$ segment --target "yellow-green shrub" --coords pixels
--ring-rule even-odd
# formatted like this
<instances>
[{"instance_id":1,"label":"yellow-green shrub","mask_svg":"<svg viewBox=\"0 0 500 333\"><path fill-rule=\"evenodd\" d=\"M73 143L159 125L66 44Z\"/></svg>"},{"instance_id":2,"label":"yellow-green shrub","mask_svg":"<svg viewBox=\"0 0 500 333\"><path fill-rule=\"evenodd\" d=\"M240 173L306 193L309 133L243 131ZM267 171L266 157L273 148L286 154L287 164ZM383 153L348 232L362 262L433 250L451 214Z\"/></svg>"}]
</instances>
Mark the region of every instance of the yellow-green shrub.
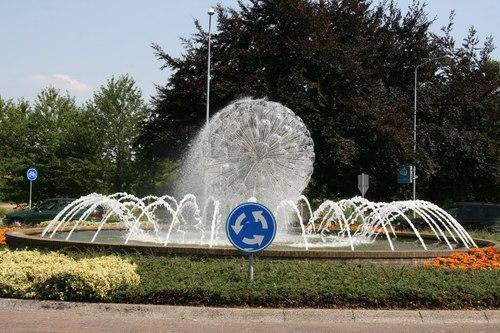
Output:
<instances>
[{"instance_id":1,"label":"yellow-green shrub","mask_svg":"<svg viewBox=\"0 0 500 333\"><path fill-rule=\"evenodd\" d=\"M44 253L37 251L3 251L0 255L0 297L42 298L47 299L74 300L108 300L117 292L138 284L140 280L139 276L136 272L136 265L128 261L115 256L105 256L75 260L65 255L56 252Z\"/></svg>"}]
</instances>

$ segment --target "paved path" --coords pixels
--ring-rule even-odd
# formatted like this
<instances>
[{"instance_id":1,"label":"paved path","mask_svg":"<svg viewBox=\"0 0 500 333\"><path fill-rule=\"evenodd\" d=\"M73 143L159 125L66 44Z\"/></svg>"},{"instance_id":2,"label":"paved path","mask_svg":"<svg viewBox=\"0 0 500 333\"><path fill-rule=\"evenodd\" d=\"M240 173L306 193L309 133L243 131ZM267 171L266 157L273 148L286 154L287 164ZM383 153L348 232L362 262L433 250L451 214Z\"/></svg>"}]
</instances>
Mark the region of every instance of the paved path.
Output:
<instances>
[{"instance_id":1,"label":"paved path","mask_svg":"<svg viewBox=\"0 0 500 333\"><path fill-rule=\"evenodd\" d=\"M472 311L449 311L361 310L275 309L243 308L227 308L106 304L0 299L0 332L178 332L264 332L268 333L281 332L447 332L500 332L500 310Z\"/></svg>"}]
</instances>

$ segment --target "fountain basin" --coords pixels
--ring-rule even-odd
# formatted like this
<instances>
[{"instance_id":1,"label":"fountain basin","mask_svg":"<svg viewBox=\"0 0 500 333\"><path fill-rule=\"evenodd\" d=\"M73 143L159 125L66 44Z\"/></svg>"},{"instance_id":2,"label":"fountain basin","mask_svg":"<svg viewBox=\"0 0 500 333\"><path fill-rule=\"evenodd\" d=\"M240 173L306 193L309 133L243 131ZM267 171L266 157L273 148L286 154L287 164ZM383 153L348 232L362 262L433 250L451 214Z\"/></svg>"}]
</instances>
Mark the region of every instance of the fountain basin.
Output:
<instances>
[{"instance_id":1,"label":"fountain basin","mask_svg":"<svg viewBox=\"0 0 500 333\"><path fill-rule=\"evenodd\" d=\"M92 243L90 241L80 240L76 237L71 240L41 237L44 228L34 228L11 231L6 234L6 240L9 247L13 249L28 248L38 248L55 250L62 249L97 250L164 255L177 255L223 257L241 257L245 255L230 246L215 246L211 247L186 244L170 244L166 247L159 244L140 242L124 244L121 235L126 231L125 227L108 225L103 230L103 237ZM444 243L441 247L435 236L430 234L421 234L422 238L430 244L436 244L433 248L426 251L419 248L414 233L396 232L397 238L404 243L415 242L415 250L396 250L396 251L366 248L353 251L347 248L315 248L307 250L283 245L273 245L259 255L260 257L282 259L309 259L381 263L407 263L418 264L427 259L438 257L445 257L456 251L467 251L466 247L458 245L456 249L450 250ZM84 233L93 234L97 228L92 226L88 227L83 226L76 229L74 236L79 234L84 238ZM491 241L480 239L473 239L479 247L486 247L496 245ZM106 237L106 232L116 235L116 240ZM71 226L62 229L62 234L71 231Z\"/></svg>"}]
</instances>

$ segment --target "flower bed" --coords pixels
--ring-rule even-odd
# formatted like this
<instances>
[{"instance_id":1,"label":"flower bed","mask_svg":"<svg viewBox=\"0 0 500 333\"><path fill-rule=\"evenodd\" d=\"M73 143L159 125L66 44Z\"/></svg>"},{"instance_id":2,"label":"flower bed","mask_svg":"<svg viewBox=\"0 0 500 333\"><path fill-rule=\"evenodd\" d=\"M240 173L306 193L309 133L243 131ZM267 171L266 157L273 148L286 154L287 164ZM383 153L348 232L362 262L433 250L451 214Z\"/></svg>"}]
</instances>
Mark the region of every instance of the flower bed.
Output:
<instances>
[{"instance_id":1,"label":"flower bed","mask_svg":"<svg viewBox=\"0 0 500 333\"><path fill-rule=\"evenodd\" d=\"M12 228L0 227L0 246L4 246L6 243L6 239L5 234L9 231L14 230L17 228Z\"/></svg>"},{"instance_id":2,"label":"flower bed","mask_svg":"<svg viewBox=\"0 0 500 333\"><path fill-rule=\"evenodd\" d=\"M476 248L469 249L468 252L455 252L450 256L445 258L439 257L425 263L425 266L429 268L441 268L464 269L474 270L489 269L500 269L500 254L494 246L482 249Z\"/></svg>"},{"instance_id":3,"label":"flower bed","mask_svg":"<svg viewBox=\"0 0 500 333\"><path fill-rule=\"evenodd\" d=\"M247 274L247 260L243 258L220 258L162 256L139 254L111 254L107 252L83 251L50 252L34 251L13 251L3 248L0 252L0 297L55 299L78 301L96 301L132 303L219 306L311 307L322 308L344 307L385 308L500 309L500 270L428 269L423 267L370 265L353 263L345 264L330 261L288 260L272 260L261 258L255 260L255 280L250 284Z\"/></svg>"}]
</instances>

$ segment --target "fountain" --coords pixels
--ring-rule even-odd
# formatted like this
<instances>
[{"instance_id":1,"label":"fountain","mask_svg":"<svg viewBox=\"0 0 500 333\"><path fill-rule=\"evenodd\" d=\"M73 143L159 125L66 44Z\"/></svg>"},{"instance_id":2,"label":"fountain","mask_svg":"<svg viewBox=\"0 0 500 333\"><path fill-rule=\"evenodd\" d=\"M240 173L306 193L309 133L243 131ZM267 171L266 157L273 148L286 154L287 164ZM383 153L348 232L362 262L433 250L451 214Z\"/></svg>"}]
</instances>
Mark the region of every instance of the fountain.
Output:
<instances>
[{"instance_id":1,"label":"fountain","mask_svg":"<svg viewBox=\"0 0 500 333\"><path fill-rule=\"evenodd\" d=\"M337 201L326 200L315 209L302 193L310 180L313 170L314 154L313 143L308 130L300 118L283 105L263 99L245 98L234 102L211 117L209 128L203 128L194 140L186 156L175 196L148 196L141 198L125 193L117 193L110 195L92 194L79 198L63 209L37 236L38 241L60 242L64 245L79 244L117 244L135 247L162 248L175 248L228 249L230 245L224 232L225 219L232 208L245 201L259 201L272 210L278 221L278 231L274 243L268 251L301 251L306 256L331 256L334 252L385 251L396 253L414 253L418 249L423 250L422 258L432 256L431 252L477 247L476 242L454 218L438 206L423 200L409 201L375 202L359 197ZM104 208L105 214L93 228L82 227L97 207ZM423 220L430 233L422 236L409 217L414 215ZM403 221L409 226L411 233L398 233L394 227L394 221Z\"/></svg>"},{"instance_id":2,"label":"fountain","mask_svg":"<svg viewBox=\"0 0 500 333\"><path fill-rule=\"evenodd\" d=\"M308 130L302 120L289 109L279 103L246 98L234 102L217 113L210 119L209 132L205 126L195 139L182 169L182 176L178 186L178 195L182 196L189 193L194 194L204 202L204 192L208 193L219 201L225 208L224 212L251 197L270 207L275 207L281 200L298 197L308 184L313 171L314 154L313 143ZM208 150L208 159L204 156Z\"/></svg>"}]
</instances>

